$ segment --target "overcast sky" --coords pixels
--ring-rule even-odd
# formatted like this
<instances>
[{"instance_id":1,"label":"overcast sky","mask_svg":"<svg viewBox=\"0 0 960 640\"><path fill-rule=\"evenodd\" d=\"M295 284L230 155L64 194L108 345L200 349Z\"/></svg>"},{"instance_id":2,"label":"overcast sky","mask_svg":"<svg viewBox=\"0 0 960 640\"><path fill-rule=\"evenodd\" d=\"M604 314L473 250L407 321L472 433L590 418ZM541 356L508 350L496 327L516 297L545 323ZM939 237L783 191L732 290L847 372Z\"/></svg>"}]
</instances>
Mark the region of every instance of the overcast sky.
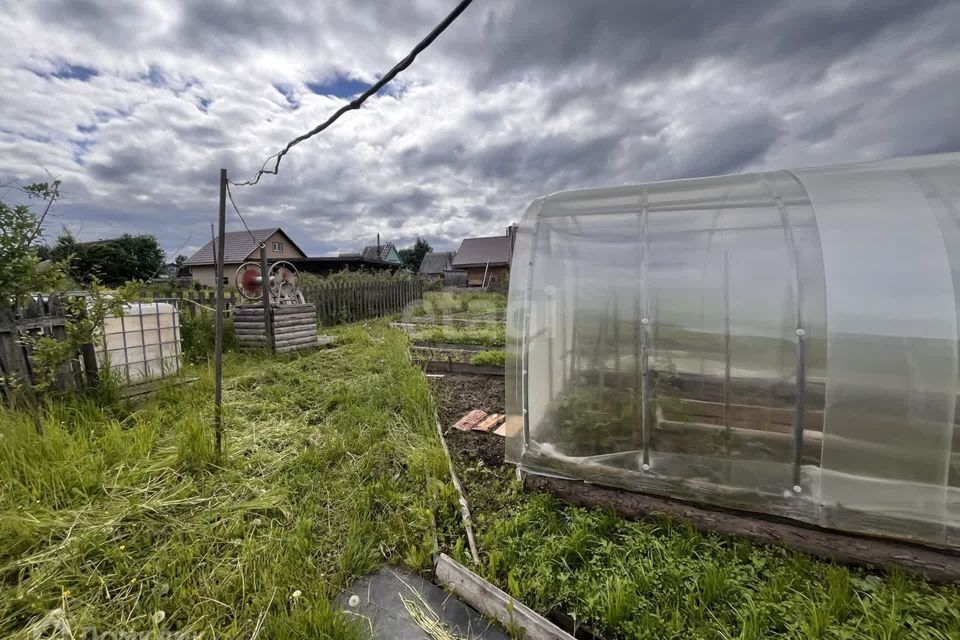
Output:
<instances>
[{"instance_id":1,"label":"overcast sky","mask_svg":"<svg viewBox=\"0 0 960 640\"><path fill-rule=\"evenodd\" d=\"M960 150L960 2L916 0L657 1L611 0L479 0L382 95L287 155L279 176L266 176L256 188L234 188L237 202L252 227L282 226L313 256L357 249L381 236L403 246L421 234L437 249L455 248L464 236L500 234L539 195L559 190ZM226 167L234 180L246 179L287 140L313 127L394 64L452 8L456 0L354 0L346 1L0 0L0 184L44 179L45 169L62 180L64 199L55 208L48 235L66 226L83 240L128 233L153 233L167 251L189 254L209 239L209 225L216 220L218 168ZM241 226L232 215L227 228Z\"/></svg>"}]
</instances>

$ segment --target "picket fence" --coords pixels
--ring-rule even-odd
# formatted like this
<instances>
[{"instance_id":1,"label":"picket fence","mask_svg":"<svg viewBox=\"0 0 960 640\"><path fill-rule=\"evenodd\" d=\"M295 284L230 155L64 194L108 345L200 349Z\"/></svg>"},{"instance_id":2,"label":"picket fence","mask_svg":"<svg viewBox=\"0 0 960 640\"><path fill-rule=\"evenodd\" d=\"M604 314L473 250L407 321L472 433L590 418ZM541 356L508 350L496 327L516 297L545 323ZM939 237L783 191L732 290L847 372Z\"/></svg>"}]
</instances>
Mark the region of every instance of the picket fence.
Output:
<instances>
[{"instance_id":1,"label":"picket fence","mask_svg":"<svg viewBox=\"0 0 960 640\"><path fill-rule=\"evenodd\" d=\"M318 322L326 326L363 320L402 312L407 305L422 299L423 283L416 279L377 282L334 282L304 287L302 291L306 302L316 305ZM215 292L182 291L173 297L159 293L153 293L153 299L176 303L181 312L194 316L198 313L215 310L216 298ZM246 301L233 289L224 294L225 311L229 316L235 306L242 304L259 304L258 302Z\"/></svg>"}]
</instances>

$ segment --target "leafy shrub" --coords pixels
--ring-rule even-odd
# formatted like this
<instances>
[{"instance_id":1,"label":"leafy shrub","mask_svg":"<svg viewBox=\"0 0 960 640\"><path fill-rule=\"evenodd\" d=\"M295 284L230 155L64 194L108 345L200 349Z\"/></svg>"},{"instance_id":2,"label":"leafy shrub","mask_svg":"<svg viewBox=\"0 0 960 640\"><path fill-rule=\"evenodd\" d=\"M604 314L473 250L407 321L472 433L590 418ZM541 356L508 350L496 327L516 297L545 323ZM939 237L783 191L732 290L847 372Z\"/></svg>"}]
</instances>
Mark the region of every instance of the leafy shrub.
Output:
<instances>
[{"instance_id":1,"label":"leafy shrub","mask_svg":"<svg viewBox=\"0 0 960 640\"><path fill-rule=\"evenodd\" d=\"M475 365L498 367L505 367L505 352L502 350L490 350L476 353L471 359L471 363Z\"/></svg>"},{"instance_id":2,"label":"leafy shrub","mask_svg":"<svg viewBox=\"0 0 960 640\"><path fill-rule=\"evenodd\" d=\"M372 283L402 281L415 279L408 271L400 270L393 272L381 270L370 270L366 269L352 270L344 270L326 275L321 277L310 273L300 272L300 286L306 288L333 283Z\"/></svg>"},{"instance_id":3,"label":"leafy shrub","mask_svg":"<svg viewBox=\"0 0 960 640\"><path fill-rule=\"evenodd\" d=\"M187 360L193 362L200 362L213 355L215 346L215 317L213 313L197 312L196 314L182 313L180 319L180 330L183 353ZM236 341L233 318L224 318L224 351L231 351L236 349Z\"/></svg>"}]
</instances>

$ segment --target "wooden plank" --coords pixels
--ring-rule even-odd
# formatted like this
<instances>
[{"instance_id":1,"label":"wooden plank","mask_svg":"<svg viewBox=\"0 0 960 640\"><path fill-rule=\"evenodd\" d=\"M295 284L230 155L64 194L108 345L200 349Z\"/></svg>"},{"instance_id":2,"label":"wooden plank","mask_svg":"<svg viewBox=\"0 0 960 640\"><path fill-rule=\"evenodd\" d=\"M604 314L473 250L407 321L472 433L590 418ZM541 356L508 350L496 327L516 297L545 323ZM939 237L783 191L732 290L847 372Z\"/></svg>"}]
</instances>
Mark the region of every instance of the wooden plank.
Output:
<instances>
[{"instance_id":1,"label":"wooden plank","mask_svg":"<svg viewBox=\"0 0 960 640\"><path fill-rule=\"evenodd\" d=\"M307 331L317 332L317 326L313 322L307 323L292 324L280 327L274 327L274 335L278 335L302 332Z\"/></svg>"},{"instance_id":2,"label":"wooden plank","mask_svg":"<svg viewBox=\"0 0 960 640\"><path fill-rule=\"evenodd\" d=\"M287 341L303 337L312 336L316 336L317 334L316 328L312 327L304 328L297 331L282 333L275 333L274 336L276 341Z\"/></svg>"},{"instance_id":3,"label":"wooden plank","mask_svg":"<svg viewBox=\"0 0 960 640\"><path fill-rule=\"evenodd\" d=\"M729 404L727 418L729 426L743 426L756 429L762 426L765 430L778 431L785 433L793 433L794 408L767 407L741 404ZM713 402L694 399L680 398L678 414L709 418L717 424L722 424L725 408L723 402ZM805 429L810 430L822 431L824 418L823 411L809 410L805 413ZM665 408L665 415L668 419L675 416ZM707 420L696 420L701 423Z\"/></svg>"},{"instance_id":4,"label":"wooden plank","mask_svg":"<svg viewBox=\"0 0 960 640\"><path fill-rule=\"evenodd\" d=\"M435 342L419 340L414 340L412 343L414 349L428 349L440 351L460 351L477 352L491 350L497 350L502 348L479 345L462 344L452 343ZM402 323L391 323L392 327Z\"/></svg>"},{"instance_id":5,"label":"wooden plank","mask_svg":"<svg viewBox=\"0 0 960 640\"><path fill-rule=\"evenodd\" d=\"M66 323L66 318L62 316L46 316L42 317L27 318L17 321L16 325L19 330L23 331L43 329L51 329L55 327L65 327Z\"/></svg>"},{"instance_id":6,"label":"wooden plank","mask_svg":"<svg viewBox=\"0 0 960 640\"><path fill-rule=\"evenodd\" d=\"M461 417L452 427L459 430L465 431L474 429L480 422L487 418L488 414L484 411L479 409L474 409Z\"/></svg>"},{"instance_id":7,"label":"wooden plank","mask_svg":"<svg viewBox=\"0 0 960 640\"><path fill-rule=\"evenodd\" d=\"M305 336L287 339L277 340L277 345L282 346L289 346L299 344L304 344L313 343L317 341L317 335L312 335L310 336Z\"/></svg>"},{"instance_id":8,"label":"wooden plank","mask_svg":"<svg viewBox=\"0 0 960 640\"><path fill-rule=\"evenodd\" d=\"M279 346L275 348L276 353L287 353L300 350L315 348L320 345L317 343L302 343L302 344Z\"/></svg>"},{"instance_id":9,"label":"wooden plank","mask_svg":"<svg viewBox=\"0 0 960 640\"><path fill-rule=\"evenodd\" d=\"M498 621L506 629L519 627L524 630L523 637L527 640L575 640L573 636L567 633L525 605L471 571L445 554L441 553L435 568L435 578L437 583L451 591L476 610Z\"/></svg>"},{"instance_id":10,"label":"wooden plank","mask_svg":"<svg viewBox=\"0 0 960 640\"><path fill-rule=\"evenodd\" d=\"M623 517L636 519L653 516L664 516L687 522L699 529L748 538L758 543L779 545L848 564L901 569L920 574L931 580L945 582L960 580L960 555L917 545L847 534L745 513L710 508L667 498L632 492L566 479L528 474L524 480L525 487L535 491L548 492L568 502L579 506L612 508Z\"/></svg>"},{"instance_id":11,"label":"wooden plank","mask_svg":"<svg viewBox=\"0 0 960 640\"><path fill-rule=\"evenodd\" d=\"M489 432L500 426L505 420L506 416L502 414L496 414L496 413L488 416L473 427L474 431Z\"/></svg>"},{"instance_id":12,"label":"wooden plank","mask_svg":"<svg viewBox=\"0 0 960 640\"><path fill-rule=\"evenodd\" d=\"M274 320L273 327L279 327L288 326L301 324L306 325L314 325L317 317L313 314L301 314L299 315L290 315L282 316L278 319ZM235 327L259 325L263 328L262 315L257 320L245 315L235 318Z\"/></svg>"},{"instance_id":13,"label":"wooden plank","mask_svg":"<svg viewBox=\"0 0 960 640\"><path fill-rule=\"evenodd\" d=\"M460 373L477 375L504 376L505 374L504 368L453 362L434 360L422 360L417 363L428 372L433 373Z\"/></svg>"}]
</instances>

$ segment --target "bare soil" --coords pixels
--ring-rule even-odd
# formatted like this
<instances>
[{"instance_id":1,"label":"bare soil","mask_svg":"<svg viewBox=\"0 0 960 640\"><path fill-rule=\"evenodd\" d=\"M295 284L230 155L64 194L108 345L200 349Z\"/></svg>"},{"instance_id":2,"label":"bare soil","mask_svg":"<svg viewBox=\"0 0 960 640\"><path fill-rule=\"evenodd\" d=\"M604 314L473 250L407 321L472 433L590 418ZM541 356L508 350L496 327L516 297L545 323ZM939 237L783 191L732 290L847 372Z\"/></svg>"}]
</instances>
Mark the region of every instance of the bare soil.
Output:
<instances>
[{"instance_id":1,"label":"bare soil","mask_svg":"<svg viewBox=\"0 0 960 640\"><path fill-rule=\"evenodd\" d=\"M488 413L505 413L505 381L502 377L456 374L448 374L438 378L428 378L438 405L438 414L449 448L459 467L470 467L481 461L487 467L504 466L504 438L490 433L454 430L451 426L465 414L474 409L480 409Z\"/></svg>"}]
</instances>

